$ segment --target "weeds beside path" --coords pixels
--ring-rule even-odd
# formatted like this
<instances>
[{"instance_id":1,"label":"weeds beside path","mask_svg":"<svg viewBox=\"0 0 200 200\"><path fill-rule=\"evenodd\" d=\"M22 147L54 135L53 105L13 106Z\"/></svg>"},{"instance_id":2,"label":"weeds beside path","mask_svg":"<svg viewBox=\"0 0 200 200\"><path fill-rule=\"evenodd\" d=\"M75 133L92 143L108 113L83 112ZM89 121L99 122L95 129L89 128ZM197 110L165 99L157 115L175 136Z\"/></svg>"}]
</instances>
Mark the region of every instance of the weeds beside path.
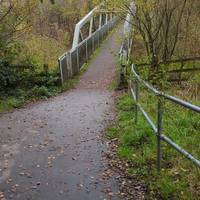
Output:
<instances>
[{"instance_id":1,"label":"weeds beside path","mask_svg":"<svg viewBox=\"0 0 200 200\"><path fill-rule=\"evenodd\" d=\"M108 128L107 135L113 145L113 149L115 149L110 165L122 173L122 176L128 177L124 183L125 185L124 189L126 195L131 199L136 195L135 199L139 199L137 195L146 199L174 199L195 200L199 200L200 183L199 185L200 175L200 170L185 158L165 144L162 144L163 155L162 164L162 169L160 173L157 172L156 167L156 137L142 115L140 113L138 123L136 126L134 118L135 114L134 110L135 108L133 100L125 91L123 94L118 97L116 103L117 115L115 123ZM197 115L192 115L186 110L180 110L169 105L166 105L169 111L173 112L173 117L166 115L165 118L165 132L169 134L177 142L191 151L196 155L198 155L199 147L199 137L198 133L199 127L199 121ZM143 104L149 113L152 115L154 110L152 98L142 95Z\"/></svg>"}]
</instances>

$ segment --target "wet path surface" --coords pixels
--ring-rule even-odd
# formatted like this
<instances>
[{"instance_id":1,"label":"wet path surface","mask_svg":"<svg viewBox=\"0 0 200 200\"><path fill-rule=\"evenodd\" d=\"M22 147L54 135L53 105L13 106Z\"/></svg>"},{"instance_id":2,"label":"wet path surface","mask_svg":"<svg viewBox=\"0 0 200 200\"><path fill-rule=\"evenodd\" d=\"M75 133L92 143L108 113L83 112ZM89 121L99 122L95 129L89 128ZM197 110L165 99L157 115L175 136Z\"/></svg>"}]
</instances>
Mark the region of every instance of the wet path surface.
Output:
<instances>
[{"instance_id":1,"label":"wet path surface","mask_svg":"<svg viewBox=\"0 0 200 200\"><path fill-rule=\"evenodd\" d=\"M118 187L115 176L111 170L107 168L107 163L104 154L107 148L107 144L103 136L106 127L113 118L113 102L112 93L106 90L115 77L115 64L114 53L118 53L120 44L116 41L121 33L117 32L110 36L108 40L103 45L100 52L91 64L89 69L82 77L79 84L72 90L49 100L9 113L0 115L0 200L10 199L19 200L97 200L113 199L116 200L121 199L117 197Z\"/></svg>"}]
</instances>

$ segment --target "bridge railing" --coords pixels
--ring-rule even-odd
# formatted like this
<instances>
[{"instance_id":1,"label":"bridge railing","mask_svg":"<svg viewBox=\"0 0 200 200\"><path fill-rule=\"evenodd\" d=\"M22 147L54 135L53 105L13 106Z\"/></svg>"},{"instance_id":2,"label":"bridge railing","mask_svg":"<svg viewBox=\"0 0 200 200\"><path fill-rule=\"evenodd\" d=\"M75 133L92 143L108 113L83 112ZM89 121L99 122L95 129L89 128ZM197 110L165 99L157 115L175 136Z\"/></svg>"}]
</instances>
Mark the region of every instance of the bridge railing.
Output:
<instances>
[{"instance_id":1,"label":"bridge railing","mask_svg":"<svg viewBox=\"0 0 200 200\"><path fill-rule=\"evenodd\" d=\"M69 51L63 54L58 60L62 83L66 81L72 77L79 74L79 72L82 66L88 61L90 57L93 53L100 45L110 31L113 29L117 22L118 18L115 16L110 19L111 20L105 21L107 22L88 37L74 47Z\"/></svg>"},{"instance_id":2,"label":"bridge railing","mask_svg":"<svg viewBox=\"0 0 200 200\"><path fill-rule=\"evenodd\" d=\"M195 113L200 114L200 107L178 98L169 95L159 91L140 77L134 64L131 64L131 74L128 80L131 96L133 97L135 104L135 124L138 120L138 112L140 111L150 126L157 137L157 166L158 172L161 168L161 141L166 143L180 153L193 162L196 166L200 167L200 161L191 154L177 144L171 139L164 134L163 127L164 126L163 113L167 111L165 111L164 102L168 101L175 105L180 106L191 111ZM156 98L156 102L157 106L156 112L157 124L155 124L144 108L140 102L140 95L142 91L140 91L141 85L145 88L150 92L153 93ZM130 63L130 59L131 45L132 43L130 35L129 36L125 35L123 43L119 53L122 67L128 66ZM126 20L125 27L126 29L127 23ZM129 28L130 32L131 30L130 26Z\"/></svg>"}]
</instances>

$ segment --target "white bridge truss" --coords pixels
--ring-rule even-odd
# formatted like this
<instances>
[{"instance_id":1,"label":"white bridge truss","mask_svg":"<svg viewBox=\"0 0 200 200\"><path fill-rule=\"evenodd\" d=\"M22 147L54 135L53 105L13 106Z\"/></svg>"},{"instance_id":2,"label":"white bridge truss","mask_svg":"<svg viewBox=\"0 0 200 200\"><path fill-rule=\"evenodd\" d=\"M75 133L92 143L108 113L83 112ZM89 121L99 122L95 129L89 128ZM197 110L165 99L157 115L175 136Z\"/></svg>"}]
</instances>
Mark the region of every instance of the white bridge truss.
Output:
<instances>
[{"instance_id":1,"label":"white bridge truss","mask_svg":"<svg viewBox=\"0 0 200 200\"><path fill-rule=\"evenodd\" d=\"M79 74L81 68L88 60L95 50L105 38L109 32L113 29L118 20L118 18L111 12L109 12L105 9L104 4L100 4L100 5L96 7L90 12L82 19L76 24L75 29L73 42L72 49L64 54L58 59L62 83L63 83L72 77ZM86 32L87 33L83 33L83 31Z\"/></svg>"}]
</instances>

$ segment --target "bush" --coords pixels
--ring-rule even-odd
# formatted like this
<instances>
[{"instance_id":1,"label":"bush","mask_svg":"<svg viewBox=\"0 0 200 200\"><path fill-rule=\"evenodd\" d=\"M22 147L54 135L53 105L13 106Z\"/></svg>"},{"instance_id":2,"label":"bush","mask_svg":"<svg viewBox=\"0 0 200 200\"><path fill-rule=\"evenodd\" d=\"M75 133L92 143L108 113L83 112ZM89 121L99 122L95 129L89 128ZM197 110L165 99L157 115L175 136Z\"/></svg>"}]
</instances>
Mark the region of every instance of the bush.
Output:
<instances>
[{"instance_id":1,"label":"bush","mask_svg":"<svg viewBox=\"0 0 200 200\"><path fill-rule=\"evenodd\" d=\"M28 96L34 98L34 97L37 98L43 97L43 98L47 97L47 98L52 96L51 92L49 91L47 87L43 86L39 87L40 86L36 86L31 90L30 91L28 94Z\"/></svg>"},{"instance_id":2,"label":"bush","mask_svg":"<svg viewBox=\"0 0 200 200\"><path fill-rule=\"evenodd\" d=\"M12 98L8 99L7 103L9 107L16 108L18 108L24 104L24 98L22 97L20 98Z\"/></svg>"},{"instance_id":3,"label":"bush","mask_svg":"<svg viewBox=\"0 0 200 200\"><path fill-rule=\"evenodd\" d=\"M0 84L1 82L0 87L0 91L5 90L10 86L17 82L18 79L20 78L18 74L16 74L13 68L9 67L9 63L5 61L1 60L0 61Z\"/></svg>"},{"instance_id":4,"label":"bush","mask_svg":"<svg viewBox=\"0 0 200 200\"><path fill-rule=\"evenodd\" d=\"M39 72L35 69L38 68L30 65L28 66L14 66L3 60L0 60L0 92L3 93L1 92L7 93L8 91L15 90L19 88L32 88L36 86L44 86L48 87L59 86L60 84L60 78L58 72L58 70L52 70L48 72L39 71Z\"/></svg>"}]
</instances>

